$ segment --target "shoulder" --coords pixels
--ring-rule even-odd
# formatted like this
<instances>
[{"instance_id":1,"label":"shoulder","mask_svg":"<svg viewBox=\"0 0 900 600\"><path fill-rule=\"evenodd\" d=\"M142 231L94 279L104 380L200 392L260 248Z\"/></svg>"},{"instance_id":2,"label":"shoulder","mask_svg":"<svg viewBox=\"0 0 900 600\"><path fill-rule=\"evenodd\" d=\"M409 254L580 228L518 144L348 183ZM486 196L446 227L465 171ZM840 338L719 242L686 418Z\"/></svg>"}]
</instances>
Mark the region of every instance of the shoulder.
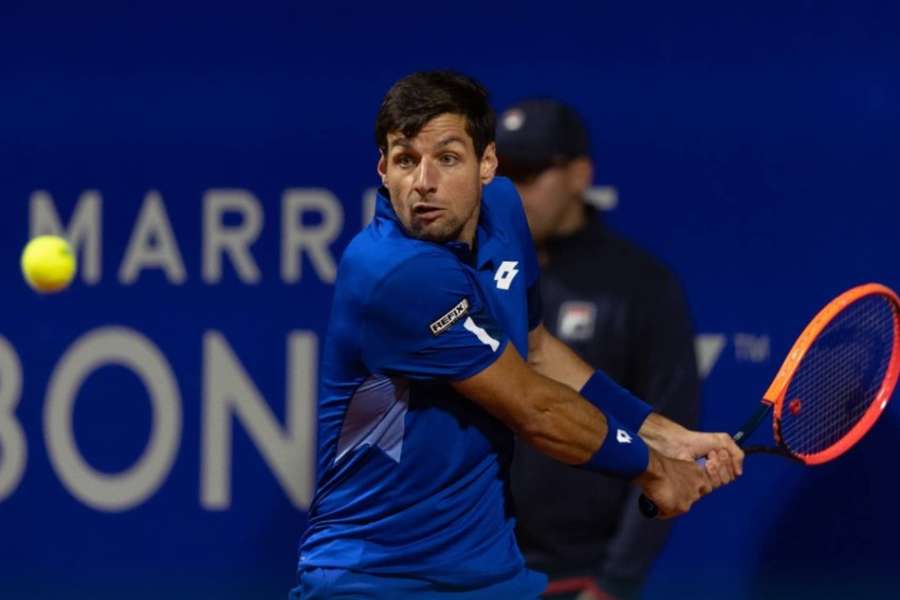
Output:
<instances>
[{"instance_id":1,"label":"shoulder","mask_svg":"<svg viewBox=\"0 0 900 600\"><path fill-rule=\"evenodd\" d=\"M530 246L532 242L522 201L514 185L507 177L495 177L488 185L484 186L482 203L484 212L495 230L513 232L516 238Z\"/></svg>"},{"instance_id":2,"label":"shoulder","mask_svg":"<svg viewBox=\"0 0 900 600\"><path fill-rule=\"evenodd\" d=\"M450 283L457 287L459 282L465 279L465 270L459 260L448 250L426 242L420 242L409 251L400 256L395 256L381 269L376 287L381 291L381 295L389 295L401 293L422 297L431 296Z\"/></svg>"},{"instance_id":3,"label":"shoulder","mask_svg":"<svg viewBox=\"0 0 900 600\"><path fill-rule=\"evenodd\" d=\"M498 176L483 188L483 203L487 206L489 210L499 213L506 213L513 212L518 213L523 211L522 203L519 195L513 183L507 178Z\"/></svg>"},{"instance_id":4,"label":"shoulder","mask_svg":"<svg viewBox=\"0 0 900 600\"><path fill-rule=\"evenodd\" d=\"M366 305L380 301L427 296L448 284L457 289L464 275L462 265L451 251L436 244L407 237L379 236L368 230L363 230L349 245L342 258L339 269L338 284L352 289Z\"/></svg>"},{"instance_id":5,"label":"shoulder","mask_svg":"<svg viewBox=\"0 0 900 600\"><path fill-rule=\"evenodd\" d=\"M383 339L395 343L431 344L430 339L436 335L434 327L440 327L442 319L451 324L464 314L470 311L477 296L475 281L451 252L436 245L420 241L414 253L406 253L383 266L373 278L368 292L361 300L362 315L367 328Z\"/></svg>"},{"instance_id":6,"label":"shoulder","mask_svg":"<svg viewBox=\"0 0 900 600\"><path fill-rule=\"evenodd\" d=\"M665 262L634 242L608 232L606 238L609 261L614 267L614 276L620 280L632 306L638 314L660 315L665 314L672 318L688 319L689 311L684 291L680 281L673 271Z\"/></svg>"},{"instance_id":7,"label":"shoulder","mask_svg":"<svg viewBox=\"0 0 900 600\"><path fill-rule=\"evenodd\" d=\"M665 262L637 244L613 232L606 230L604 242L610 252L618 262L621 267L639 276L640 280L648 287L666 289L678 285L678 281L672 270Z\"/></svg>"},{"instance_id":8,"label":"shoulder","mask_svg":"<svg viewBox=\"0 0 900 600\"><path fill-rule=\"evenodd\" d=\"M484 186L485 193L490 193L492 197L500 198L500 201L513 202L520 202L519 196L514 185L511 180L506 177L499 176L495 176L490 183Z\"/></svg>"},{"instance_id":9,"label":"shoulder","mask_svg":"<svg viewBox=\"0 0 900 600\"><path fill-rule=\"evenodd\" d=\"M458 262L449 250L435 244L400 235L384 235L375 224L371 224L353 238L347 247L340 261L340 271L378 281L405 264L425 268L432 266L445 266L451 263Z\"/></svg>"}]
</instances>

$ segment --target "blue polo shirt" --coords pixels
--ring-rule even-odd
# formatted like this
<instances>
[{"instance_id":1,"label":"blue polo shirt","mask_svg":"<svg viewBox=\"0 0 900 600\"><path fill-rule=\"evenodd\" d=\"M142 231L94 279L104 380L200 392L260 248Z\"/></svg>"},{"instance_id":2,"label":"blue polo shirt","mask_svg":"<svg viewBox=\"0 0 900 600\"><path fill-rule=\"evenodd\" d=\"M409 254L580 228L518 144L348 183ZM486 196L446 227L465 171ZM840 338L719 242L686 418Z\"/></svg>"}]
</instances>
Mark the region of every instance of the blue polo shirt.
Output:
<instances>
[{"instance_id":1,"label":"blue polo shirt","mask_svg":"<svg viewBox=\"0 0 900 600\"><path fill-rule=\"evenodd\" d=\"M499 177L484 188L474 254L462 243L437 244L408 237L398 220L384 190L378 195L375 219L352 240L341 260L320 374L318 414L318 468L317 487L300 551L299 568L340 568L377 576L411 578L458 590L477 589L531 578L534 596L542 591L544 579L526 570L514 537L508 478L514 436L507 427L448 385L476 374L492 364L511 342L526 357L529 331L540 323L537 261L521 202L511 182Z\"/></svg>"}]
</instances>

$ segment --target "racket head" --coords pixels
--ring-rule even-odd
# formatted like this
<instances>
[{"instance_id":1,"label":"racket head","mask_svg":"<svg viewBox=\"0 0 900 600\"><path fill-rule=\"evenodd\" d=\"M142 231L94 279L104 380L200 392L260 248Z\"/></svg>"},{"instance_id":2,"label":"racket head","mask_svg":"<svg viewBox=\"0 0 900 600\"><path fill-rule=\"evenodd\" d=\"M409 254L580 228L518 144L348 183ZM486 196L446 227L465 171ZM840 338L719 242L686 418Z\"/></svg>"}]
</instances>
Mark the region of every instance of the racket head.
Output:
<instances>
[{"instance_id":1,"label":"racket head","mask_svg":"<svg viewBox=\"0 0 900 600\"><path fill-rule=\"evenodd\" d=\"M791 455L808 465L820 464L837 458L858 442L872 427L886 407L900 374L900 300L892 290L880 284L872 283L853 288L834 299L815 316L797 339L762 400L773 405L773 429L776 442Z\"/></svg>"}]
</instances>

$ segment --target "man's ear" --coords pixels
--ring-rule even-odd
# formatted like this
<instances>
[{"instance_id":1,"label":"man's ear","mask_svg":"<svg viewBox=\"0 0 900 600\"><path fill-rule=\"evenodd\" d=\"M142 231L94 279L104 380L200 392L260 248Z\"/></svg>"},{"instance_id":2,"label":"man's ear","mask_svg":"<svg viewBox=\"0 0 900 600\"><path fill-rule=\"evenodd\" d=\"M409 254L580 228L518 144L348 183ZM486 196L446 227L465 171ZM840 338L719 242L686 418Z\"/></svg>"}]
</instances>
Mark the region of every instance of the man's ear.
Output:
<instances>
[{"instance_id":1,"label":"man's ear","mask_svg":"<svg viewBox=\"0 0 900 600\"><path fill-rule=\"evenodd\" d=\"M379 150L379 159L377 165L377 171L383 183L385 182L386 172L387 163L383 151Z\"/></svg>"},{"instance_id":2,"label":"man's ear","mask_svg":"<svg viewBox=\"0 0 900 600\"><path fill-rule=\"evenodd\" d=\"M498 161L496 153L496 145L492 141L484 150L480 163L480 177L482 185L486 185L491 182L495 175L498 165Z\"/></svg>"},{"instance_id":3,"label":"man's ear","mask_svg":"<svg viewBox=\"0 0 900 600\"><path fill-rule=\"evenodd\" d=\"M588 157L580 157L573 160L566 165L570 189L575 195L583 196L593 184L594 174L594 168L593 161Z\"/></svg>"}]
</instances>

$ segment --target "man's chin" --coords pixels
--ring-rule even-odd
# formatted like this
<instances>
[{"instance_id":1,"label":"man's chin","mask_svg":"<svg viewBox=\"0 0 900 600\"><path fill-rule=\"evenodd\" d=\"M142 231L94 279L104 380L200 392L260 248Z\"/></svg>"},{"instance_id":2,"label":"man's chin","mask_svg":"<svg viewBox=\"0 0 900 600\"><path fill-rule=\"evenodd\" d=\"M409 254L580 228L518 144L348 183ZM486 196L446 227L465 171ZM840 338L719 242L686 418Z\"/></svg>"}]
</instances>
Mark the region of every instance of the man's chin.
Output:
<instances>
[{"instance_id":1,"label":"man's chin","mask_svg":"<svg viewBox=\"0 0 900 600\"><path fill-rule=\"evenodd\" d=\"M444 227L418 227L414 229L407 229L407 233L412 237L419 240L437 243L445 243L458 238L459 230L451 231Z\"/></svg>"},{"instance_id":2,"label":"man's chin","mask_svg":"<svg viewBox=\"0 0 900 600\"><path fill-rule=\"evenodd\" d=\"M411 237L423 241L441 244L453 240L451 236L439 233L435 233L424 231L413 233L412 232Z\"/></svg>"}]
</instances>

